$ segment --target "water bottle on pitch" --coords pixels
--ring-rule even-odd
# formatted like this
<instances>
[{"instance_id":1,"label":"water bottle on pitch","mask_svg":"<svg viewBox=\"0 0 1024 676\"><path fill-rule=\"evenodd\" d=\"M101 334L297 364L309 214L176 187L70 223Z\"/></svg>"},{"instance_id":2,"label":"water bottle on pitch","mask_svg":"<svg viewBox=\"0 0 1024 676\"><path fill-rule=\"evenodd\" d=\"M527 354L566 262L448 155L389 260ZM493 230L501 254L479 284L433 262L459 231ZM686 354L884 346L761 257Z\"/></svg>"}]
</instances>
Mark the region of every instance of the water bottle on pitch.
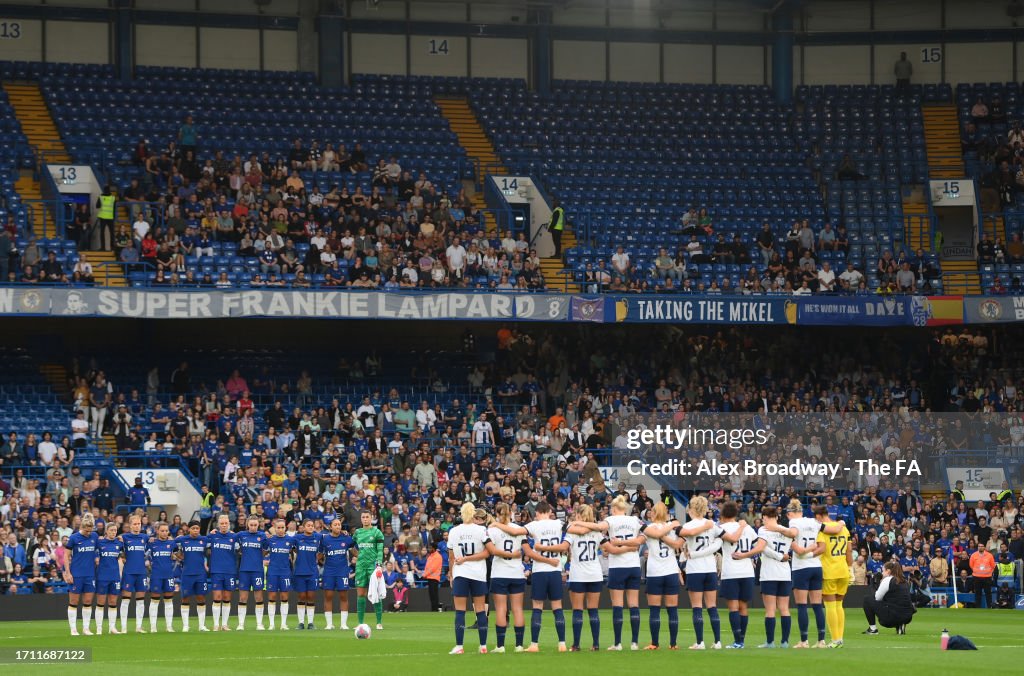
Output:
<instances>
[{"instance_id":1,"label":"water bottle on pitch","mask_svg":"<svg viewBox=\"0 0 1024 676\"><path fill-rule=\"evenodd\" d=\"M944 628L941 633L940 640L941 650L947 650L950 637L948 630Z\"/></svg>"}]
</instances>

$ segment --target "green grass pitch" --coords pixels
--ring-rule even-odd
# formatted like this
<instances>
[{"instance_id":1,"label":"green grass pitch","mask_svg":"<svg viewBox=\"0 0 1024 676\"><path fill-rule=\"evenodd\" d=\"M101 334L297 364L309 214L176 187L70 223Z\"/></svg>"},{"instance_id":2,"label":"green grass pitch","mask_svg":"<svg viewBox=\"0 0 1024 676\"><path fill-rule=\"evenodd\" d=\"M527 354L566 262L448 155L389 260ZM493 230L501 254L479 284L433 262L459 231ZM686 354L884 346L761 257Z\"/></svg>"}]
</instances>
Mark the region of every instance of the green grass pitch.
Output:
<instances>
[{"instance_id":1,"label":"green grass pitch","mask_svg":"<svg viewBox=\"0 0 1024 676\"><path fill-rule=\"evenodd\" d=\"M371 640L355 640L352 631L323 631L323 615L318 616L319 630L297 631L295 614L290 619L291 632L255 632L255 620L250 613L246 632L198 633L194 613L189 634L165 634L161 617L158 634L134 635L134 620L129 619L129 635L71 638L66 621L0 623L0 649L92 647L91 664L59 666L62 673L107 674L275 674L357 673L362 674L526 674L581 669L597 674L607 670L642 670L635 673L668 674L682 669L711 674L806 673L823 675L854 674L869 676L891 672L914 674L973 673L1020 673L1024 644L1024 612L964 609L919 611L906 636L896 636L893 630L882 629L880 636L863 636L864 620L860 609L847 609L846 648L835 650L760 650L755 647L764 637L761 611L752 611L747 649L697 652L684 649L694 641L689 610L681 610L680 651L633 652L606 652L558 653L550 612L546 612L540 654L477 654L477 631L467 630L465 656L446 655L453 645L453 614L410 613L384 616L384 631L374 631ZM938 644L942 628L970 637L979 647L979 652L942 652ZM53 672L54 665L20 665L10 674ZM612 640L611 615L602 612L602 643L605 648ZM641 647L648 641L647 612L642 610ZM722 614L723 643L731 636L725 610ZM495 644L493 619L487 642L492 650ZM582 644L589 645L589 626L585 621ZM667 647L667 627L663 614L662 641ZM508 646L515 645L510 627ZM355 626L354 612L348 624ZM707 638L711 627L705 622Z\"/></svg>"}]
</instances>

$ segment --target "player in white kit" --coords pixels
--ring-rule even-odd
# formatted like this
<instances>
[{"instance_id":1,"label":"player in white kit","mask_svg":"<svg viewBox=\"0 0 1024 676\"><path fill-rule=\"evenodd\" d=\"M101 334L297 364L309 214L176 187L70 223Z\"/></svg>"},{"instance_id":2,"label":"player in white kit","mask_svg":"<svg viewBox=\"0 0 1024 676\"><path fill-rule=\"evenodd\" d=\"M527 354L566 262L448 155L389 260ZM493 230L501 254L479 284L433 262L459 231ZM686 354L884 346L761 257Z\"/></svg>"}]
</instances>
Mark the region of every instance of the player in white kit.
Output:
<instances>
[{"instance_id":1,"label":"player in white kit","mask_svg":"<svg viewBox=\"0 0 1024 676\"><path fill-rule=\"evenodd\" d=\"M719 528L723 542L720 592L728 603L730 627L733 633L734 642L726 648L733 649L743 649L748 619L748 607L753 595L754 579L754 569L752 561L748 559L736 559L733 554L748 552L753 548L757 539L757 533L743 521L737 519L740 510L735 502L730 501L721 506Z\"/></svg>"},{"instance_id":2,"label":"player in white kit","mask_svg":"<svg viewBox=\"0 0 1024 676\"><path fill-rule=\"evenodd\" d=\"M554 617L559 652L566 652L564 615L562 607L563 594L561 557L568 549L569 543L564 540L564 532L562 523L553 517L553 507L547 501L541 501L536 508L536 519L525 526L531 539L523 544L523 551L534 561L531 577L531 598L533 608L531 618L531 643L525 652L539 652L539 642L544 604L549 603Z\"/></svg>"},{"instance_id":3,"label":"player in white kit","mask_svg":"<svg viewBox=\"0 0 1024 676\"><path fill-rule=\"evenodd\" d=\"M692 610L692 619L697 642L690 646L690 650L705 650L703 631L704 627L703 610L706 606L715 639L711 649L721 649L720 634L720 621L717 608L717 590L718 586L717 565L713 554L721 549L722 542L714 532L706 532L696 535L685 537L688 560L686 564L686 583ZM708 511L708 500L702 496L694 496L688 506L688 513L691 519L685 525L686 530L694 530L704 526L711 521L706 518Z\"/></svg>"},{"instance_id":4,"label":"player in white kit","mask_svg":"<svg viewBox=\"0 0 1024 676\"><path fill-rule=\"evenodd\" d=\"M598 609L604 578L601 564L602 546L608 537L600 530L578 522L594 525L594 508L584 503L578 503L574 511L573 520L568 529L566 537L569 544L570 564L568 580L571 604L573 609L572 620L573 641L570 651L575 652L579 651L582 631L584 609L587 610L592 638L591 651L599 650L600 622Z\"/></svg>"},{"instance_id":5,"label":"player in white kit","mask_svg":"<svg viewBox=\"0 0 1024 676\"><path fill-rule=\"evenodd\" d=\"M495 610L497 642L496 653L504 653L509 610L512 614L515 636L515 652L524 652L525 623L523 605L526 582L522 556L522 544L529 532L523 527L512 523L509 505L505 503L498 503L495 507L495 520L488 529L488 534L498 550L519 555L512 560L496 556L492 562L490 588Z\"/></svg>"},{"instance_id":6,"label":"player in white kit","mask_svg":"<svg viewBox=\"0 0 1024 676\"><path fill-rule=\"evenodd\" d=\"M739 560L750 560L755 556L761 555L760 585L765 611L765 620L766 642L757 647L762 648L775 648L776 609L781 617L782 642L779 647L788 648L791 628L791 619L789 607L789 599L792 587L792 575L789 563L792 538L789 534L778 529L778 508L766 505L761 512L763 525L757 530L758 539L751 551L734 553L732 558ZM795 529L789 531L795 533Z\"/></svg>"}]
</instances>

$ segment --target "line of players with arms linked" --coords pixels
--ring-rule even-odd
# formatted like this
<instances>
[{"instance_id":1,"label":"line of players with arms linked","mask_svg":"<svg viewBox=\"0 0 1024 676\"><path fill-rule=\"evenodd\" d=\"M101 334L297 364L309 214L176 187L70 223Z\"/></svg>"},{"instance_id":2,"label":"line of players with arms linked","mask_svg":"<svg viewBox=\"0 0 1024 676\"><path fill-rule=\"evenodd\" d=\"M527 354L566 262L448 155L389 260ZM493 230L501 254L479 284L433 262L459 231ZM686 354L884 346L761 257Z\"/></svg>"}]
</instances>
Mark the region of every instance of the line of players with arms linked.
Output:
<instances>
[{"instance_id":1,"label":"line of players with arms linked","mask_svg":"<svg viewBox=\"0 0 1024 676\"><path fill-rule=\"evenodd\" d=\"M452 564L449 571L455 607L455 654L463 654L468 607L475 611L480 652L487 652L489 592L493 603L497 644L493 652L504 653L510 618L513 626L516 652L538 652L545 604L551 608L560 651L580 651L585 613L589 621L593 650L599 650L601 630L598 603L605 586L612 600L614 641L608 650L622 650L625 613L629 614L632 650L639 650L641 622L639 599L642 548L646 549L646 589L651 650L660 649L662 610L666 611L670 651L678 648L679 627L678 600L684 583L690 600L695 641L689 649L704 650L705 609L714 639L709 648L722 649L718 593L727 599L733 642L724 647L738 650L746 645L748 607L754 593L754 558L760 557L760 586L765 609L765 648L791 647L790 595L797 606L799 639L792 648L843 647L845 628L844 600L851 575L852 549L848 529L819 505L808 518L798 500L787 505L788 524L782 526L776 506L762 509L762 526L756 531L738 517L738 506L731 502L723 504L718 524L708 518L708 501L696 495L687 506L689 520L680 525L660 502L653 507L647 524L629 513L632 507L623 496L614 500L608 518L596 522L592 506L580 503L566 525L556 518L547 502L538 506L535 519L524 526L515 523L508 505L500 502L492 514L467 502L461 509L462 522L448 533ZM265 630L265 610L272 630L280 609L280 629L288 629L289 591L297 591L299 629L314 629L315 590L324 589L326 629L333 629L334 596L340 597L342 629L347 629L350 559L354 554L359 624L363 624L368 588L382 561L384 537L364 512L361 527L350 537L337 519L322 533L307 519L295 536L286 535L284 520L274 520L270 536L261 530L259 518L249 518L245 532L232 533L227 516L218 519L216 531L201 537L198 521L189 525L189 534L170 539L167 524L159 524L153 538L141 532L141 519L130 517L127 532L118 536L116 524L108 524L101 539L88 517L69 541L65 577L72 586L68 614L72 635L77 635L77 613L80 605L85 634L90 633L91 606L96 595L97 631L101 631L105 609L111 633L125 633L130 603L135 600L135 632L144 633L145 593L150 592L150 631L156 631L162 600L166 630L173 631L174 560L180 561L183 630L188 631L192 599L196 602L200 631L205 631L207 576L213 589L213 630L227 630L233 592L239 590L237 630L244 630L249 596L254 595L258 631ZM871 627L866 633L877 633L875 619L900 631L911 618L869 597L866 610ZM568 588L572 611L573 645L567 646L563 599L563 569L568 568ZM525 644L526 558L530 562L531 641ZM382 599L370 598L381 630ZM817 640L809 641L811 610L817 623ZM899 566L887 566L882 575L902 578ZM601 564L602 553L608 555L607 580ZM721 572L715 554L721 552Z\"/></svg>"},{"instance_id":2,"label":"line of players with arms linked","mask_svg":"<svg viewBox=\"0 0 1024 676\"><path fill-rule=\"evenodd\" d=\"M244 631L250 593L255 599L256 631L288 629L290 591L297 592L298 629L314 629L315 591L323 588L328 609L333 608L335 595L339 598L341 629L348 629L348 595L353 560L359 624L363 624L368 599L373 605L378 629L382 629L383 595L368 595L372 577L379 576L384 547L384 534L372 525L370 512L361 514L362 526L349 536L336 518L327 531L318 531L312 520L304 519L300 533L287 534L285 519L273 519L269 534L263 530L260 517L250 516L243 531L232 532L228 515L219 516L215 530L203 537L199 521L190 522L187 534L171 538L168 523L157 524L153 537L142 531L141 516L130 515L126 532L119 534L117 523L105 523L101 537L91 514L84 515L79 530L69 538L63 578L70 585L68 619L72 636L78 636L78 612L80 607L84 635L92 635L93 602L95 606L96 633L102 633L105 613L110 634L126 633L130 605L135 602L135 633L145 633L146 594L149 594L149 632L156 632L162 603L166 631L173 632L175 585L179 577L182 629L190 632L190 616L194 600L198 618L198 631L209 631L206 622L208 588L212 588L213 631L228 631L233 593L238 590L238 616L235 630ZM326 612L326 629L333 629L333 612Z\"/></svg>"}]
</instances>

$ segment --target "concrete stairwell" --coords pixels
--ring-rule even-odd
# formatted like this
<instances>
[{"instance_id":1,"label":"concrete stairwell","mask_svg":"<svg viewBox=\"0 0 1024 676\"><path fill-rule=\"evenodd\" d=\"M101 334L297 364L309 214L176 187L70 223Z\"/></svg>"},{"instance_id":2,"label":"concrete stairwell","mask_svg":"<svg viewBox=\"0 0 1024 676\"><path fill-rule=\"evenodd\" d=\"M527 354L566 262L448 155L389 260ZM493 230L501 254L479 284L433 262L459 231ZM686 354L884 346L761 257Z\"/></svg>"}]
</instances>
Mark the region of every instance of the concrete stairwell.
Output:
<instances>
[{"instance_id":1,"label":"concrete stairwell","mask_svg":"<svg viewBox=\"0 0 1024 676\"><path fill-rule=\"evenodd\" d=\"M435 101L470 159L476 160L477 172L476 181L481 184L488 174L497 174L508 173L495 149L465 97L436 97ZM561 259L546 259L541 261L541 268L548 287L553 290L579 292L579 286L571 281L571 271L567 271ZM576 246L576 238L567 226L562 238L562 250ZM475 208L486 208L482 194L477 193L471 197Z\"/></svg>"},{"instance_id":2,"label":"concrete stairwell","mask_svg":"<svg viewBox=\"0 0 1024 676\"><path fill-rule=\"evenodd\" d=\"M70 375L64 365L58 363L48 362L40 365L39 370L48 384L63 400L70 401L70 390L71 386ZM117 450L115 438L111 432L93 440L99 451L106 456L116 455Z\"/></svg>"},{"instance_id":3,"label":"concrete stairwell","mask_svg":"<svg viewBox=\"0 0 1024 676\"><path fill-rule=\"evenodd\" d=\"M966 175L962 154L957 106L946 104L923 106L922 110L930 179L963 179ZM976 261L945 261L941 262L944 292L950 294L981 294L980 275ZM908 245L913 246L913 232L908 227L907 236ZM931 242L924 249L931 250Z\"/></svg>"},{"instance_id":4,"label":"concrete stairwell","mask_svg":"<svg viewBox=\"0 0 1024 676\"><path fill-rule=\"evenodd\" d=\"M47 161L65 163L70 162L70 157L67 153L40 91L36 83L23 83L5 82L3 86L21 127L31 145L44 155ZM38 238L53 238L57 236L55 223L38 203L28 204L31 209L30 225L34 236ZM34 179L31 171L23 170L15 184L15 189L24 201L32 202L43 199L40 183Z\"/></svg>"},{"instance_id":5,"label":"concrete stairwell","mask_svg":"<svg viewBox=\"0 0 1024 676\"><path fill-rule=\"evenodd\" d=\"M73 161L61 138L38 84L26 82L5 82L3 86L14 109L20 124L30 143L40 153L42 161L52 164L69 164ZM80 254L93 265L97 285L125 287L128 283L118 266L101 267L101 263L117 261L112 252L88 251ZM54 218L48 218L39 204L32 204L32 232L38 238L58 238ZM15 187L22 199L30 201L43 199L40 183L33 178L31 172L23 172Z\"/></svg>"}]
</instances>

